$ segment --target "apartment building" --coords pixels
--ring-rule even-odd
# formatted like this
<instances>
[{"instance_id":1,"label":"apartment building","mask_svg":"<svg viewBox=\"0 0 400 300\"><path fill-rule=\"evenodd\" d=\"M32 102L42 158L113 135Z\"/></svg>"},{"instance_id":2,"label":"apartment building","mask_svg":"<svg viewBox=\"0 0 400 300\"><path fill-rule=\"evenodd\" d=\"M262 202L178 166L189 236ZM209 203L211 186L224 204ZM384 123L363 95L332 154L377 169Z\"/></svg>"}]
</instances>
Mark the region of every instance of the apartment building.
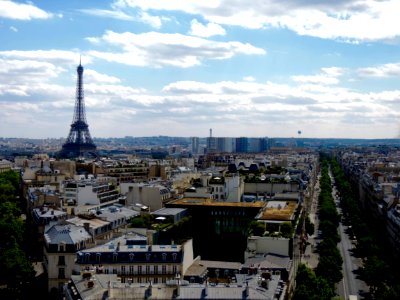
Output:
<instances>
[{"instance_id":1,"label":"apartment building","mask_svg":"<svg viewBox=\"0 0 400 300\"><path fill-rule=\"evenodd\" d=\"M53 289L60 291L65 283L72 274L75 263L76 252L94 243L93 237L81 226L76 226L71 224L65 225L57 225L50 225L45 231L44 238L45 236L44 243L43 264L48 276L48 289L49 293Z\"/></svg>"},{"instance_id":2,"label":"apartment building","mask_svg":"<svg viewBox=\"0 0 400 300\"><path fill-rule=\"evenodd\" d=\"M120 186L121 194L126 197L126 206L133 206L137 204L143 205L147 207L152 211L155 211L164 207L165 202L171 199L171 193L170 189L158 183L121 183Z\"/></svg>"},{"instance_id":3,"label":"apartment building","mask_svg":"<svg viewBox=\"0 0 400 300\"><path fill-rule=\"evenodd\" d=\"M181 245L153 245L147 244L147 238L138 235L132 234L112 240L106 244L81 250L77 253L76 258L77 269L75 271L95 270L96 273L102 274L117 274L121 279L121 283L146 283L151 282L155 284L160 283L165 283L169 280L175 279L178 274L182 276L193 262L193 257L192 240L187 241Z\"/></svg>"}]
</instances>

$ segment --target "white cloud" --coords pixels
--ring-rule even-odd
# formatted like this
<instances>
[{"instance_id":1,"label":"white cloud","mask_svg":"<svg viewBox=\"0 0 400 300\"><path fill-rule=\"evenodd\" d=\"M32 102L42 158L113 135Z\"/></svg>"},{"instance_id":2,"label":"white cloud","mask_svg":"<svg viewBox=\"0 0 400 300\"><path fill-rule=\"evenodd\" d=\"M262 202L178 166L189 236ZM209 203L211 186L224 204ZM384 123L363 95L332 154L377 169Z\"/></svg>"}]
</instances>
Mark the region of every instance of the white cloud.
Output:
<instances>
[{"instance_id":1,"label":"white cloud","mask_svg":"<svg viewBox=\"0 0 400 300\"><path fill-rule=\"evenodd\" d=\"M111 61L129 65L158 67L167 66L173 66L185 68L201 64L203 60L216 59L227 59L239 54L252 55L262 55L267 54L265 50L251 45L251 44L234 41L230 42L220 42L207 40L202 38L177 34L170 34L155 32L136 34L128 32L122 33L118 33L111 31L107 31L102 37L98 38L88 37L89 41L98 45L102 42L116 47L120 47L123 52L112 52L90 51L89 54L95 57Z\"/></svg>"},{"instance_id":2,"label":"white cloud","mask_svg":"<svg viewBox=\"0 0 400 300\"><path fill-rule=\"evenodd\" d=\"M107 18L112 18L125 21L132 21L141 22L149 25L154 28L158 29L162 27L162 23L171 20L167 17L159 16L152 15L145 11L141 10L133 15L132 10L125 12L121 6L111 5L112 10L94 8L88 9L79 9L80 12L90 15Z\"/></svg>"},{"instance_id":3,"label":"white cloud","mask_svg":"<svg viewBox=\"0 0 400 300\"><path fill-rule=\"evenodd\" d=\"M16 27L12 26L9 27L9 28L11 31L18 32L18 29Z\"/></svg>"},{"instance_id":4,"label":"white cloud","mask_svg":"<svg viewBox=\"0 0 400 300\"><path fill-rule=\"evenodd\" d=\"M253 76L247 76L243 77L243 79L244 81L253 82L256 80Z\"/></svg>"},{"instance_id":5,"label":"white cloud","mask_svg":"<svg viewBox=\"0 0 400 300\"><path fill-rule=\"evenodd\" d=\"M321 71L325 74L329 76L336 77L343 76L346 71L346 69L337 67L324 67L326 68L321 68Z\"/></svg>"},{"instance_id":6,"label":"white cloud","mask_svg":"<svg viewBox=\"0 0 400 300\"><path fill-rule=\"evenodd\" d=\"M30 81L43 80L43 78L47 78L46 81L50 79L58 76L58 74L64 71L64 69L47 62L43 62L31 60L5 60L0 58L0 75L3 79L10 78L6 81L17 79L16 81L24 82L20 79L25 78L30 78ZM18 78L15 77L18 76Z\"/></svg>"},{"instance_id":7,"label":"white cloud","mask_svg":"<svg viewBox=\"0 0 400 300\"><path fill-rule=\"evenodd\" d=\"M136 135L139 131L142 135L162 134L171 135L171 125L176 135L186 136L201 132L206 135L211 125L217 136L235 136L246 135L262 136L271 135L280 136L297 135L297 130L302 129L303 136L353 137L362 132L361 127L368 123L371 128L363 137L389 136L388 120L400 119L400 90L386 90L371 92L353 90L340 85L339 78L353 71L336 67L324 67L315 74L307 75L300 74L293 78L298 79L284 84L271 81L259 82L249 75L238 81L222 80L215 82L207 82L190 80L169 82L159 92L148 91L143 88L123 85L118 77L85 68L84 77L85 103L87 107L87 116L92 136ZM8 124L13 124L12 132L21 136L28 134L31 138L52 127L52 134L66 136L73 113L75 97L75 73L73 67L66 73L65 64L77 64L74 52L34 51L4 52L0 53L0 119ZM153 49L153 39L145 35L140 43L132 44L127 36L117 36L101 37L99 42L109 45L120 45L126 61L135 49ZM165 35L155 35L163 46ZM9 136L4 128L0 128L0 135ZM31 128L25 128L27 123L34 124L35 133ZM382 65L393 72L396 68L386 65ZM68 79L67 84L60 83L64 78ZM200 47L206 40L200 39ZM114 129L119 127L118 134Z\"/></svg>"},{"instance_id":8,"label":"white cloud","mask_svg":"<svg viewBox=\"0 0 400 300\"><path fill-rule=\"evenodd\" d=\"M78 65L80 59L84 65L92 63L92 59L90 56L82 55L76 52L70 51L58 50L52 49L54 50L30 50L24 51L20 50L0 51L0 59L1 57L5 58L20 59L22 60L27 59L50 62L57 64L69 64Z\"/></svg>"},{"instance_id":9,"label":"white cloud","mask_svg":"<svg viewBox=\"0 0 400 300\"><path fill-rule=\"evenodd\" d=\"M86 14L91 15L102 17L112 18L120 20L131 21L135 20L134 16L129 15L122 11L118 10L108 10L92 8L90 9L82 9L78 10Z\"/></svg>"},{"instance_id":10,"label":"white cloud","mask_svg":"<svg viewBox=\"0 0 400 300\"><path fill-rule=\"evenodd\" d=\"M140 12L139 15L139 19L144 23L148 24L153 27L158 29L161 28L162 24L162 20L160 17L151 15L146 12Z\"/></svg>"},{"instance_id":11,"label":"white cloud","mask_svg":"<svg viewBox=\"0 0 400 300\"><path fill-rule=\"evenodd\" d=\"M205 25L199 22L195 19L194 18L191 22L191 28L189 34L196 36L203 37L208 37L218 35L225 35L226 33L225 29L221 26L217 24L213 23L209 23Z\"/></svg>"},{"instance_id":12,"label":"white cloud","mask_svg":"<svg viewBox=\"0 0 400 300\"><path fill-rule=\"evenodd\" d=\"M199 15L209 22L224 25L232 25L255 29L274 27L287 28L299 34L329 39L338 39L350 42L392 39L400 36L400 29L398 25L398 12L400 8L400 2L396 0L378 1L371 0L327 1L318 0L314 1L284 0L277 2L273 0L253 0L250 6L246 1L217 0L200 2L196 0L176 1L140 0L119 0L114 4L119 7L135 7L143 10L162 11L181 11L193 15Z\"/></svg>"},{"instance_id":13,"label":"white cloud","mask_svg":"<svg viewBox=\"0 0 400 300\"><path fill-rule=\"evenodd\" d=\"M45 19L51 18L53 15L35 6L31 3L26 4L13 2L13 1L4 0L0 2L0 18L14 19L19 20Z\"/></svg>"},{"instance_id":14,"label":"white cloud","mask_svg":"<svg viewBox=\"0 0 400 300\"><path fill-rule=\"evenodd\" d=\"M333 67L329 67L331 68L321 68L321 73L317 75L303 75L291 76L291 79L297 82L314 85L316 84L319 85L335 85L339 83L339 80L336 78L343 75L345 71L343 68Z\"/></svg>"},{"instance_id":15,"label":"white cloud","mask_svg":"<svg viewBox=\"0 0 400 300\"><path fill-rule=\"evenodd\" d=\"M304 83L318 84L322 84L329 85L336 84L340 81L337 78L324 75L314 75L308 76L301 75L297 76L293 76L291 77L293 81Z\"/></svg>"},{"instance_id":16,"label":"white cloud","mask_svg":"<svg viewBox=\"0 0 400 300\"><path fill-rule=\"evenodd\" d=\"M84 73L85 75L85 80L92 82L107 83L120 83L121 80L119 78L105 74L99 73L97 71L89 69L86 69Z\"/></svg>"},{"instance_id":17,"label":"white cloud","mask_svg":"<svg viewBox=\"0 0 400 300\"><path fill-rule=\"evenodd\" d=\"M388 63L390 64L385 64L380 66L363 68L358 69L358 75L362 77L396 77L400 76L400 63Z\"/></svg>"}]
</instances>

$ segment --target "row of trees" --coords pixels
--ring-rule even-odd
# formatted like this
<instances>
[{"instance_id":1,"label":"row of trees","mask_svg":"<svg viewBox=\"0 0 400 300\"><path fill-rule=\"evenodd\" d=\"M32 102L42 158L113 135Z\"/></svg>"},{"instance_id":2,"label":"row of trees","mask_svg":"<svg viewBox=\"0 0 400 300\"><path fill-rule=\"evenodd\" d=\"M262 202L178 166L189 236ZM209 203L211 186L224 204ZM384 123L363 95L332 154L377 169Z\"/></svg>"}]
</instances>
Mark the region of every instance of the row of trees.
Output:
<instances>
[{"instance_id":1,"label":"row of trees","mask_svg":"<svg viewBox=\"0 0 400 300\"><path fill-rule=\"evenodd\" d=\"M293 299L298 300L308 299L315 300L332 299L335 295L335 286L342 278L342 266L343 260L336 244L340 242L340 236L337 229L340 221L340 216L338 215L332 194L332 185L329 173L329 166L328 161L324 159L322 162L320 184L320 192L318 200L319 204L319 208L318 212L320 221L319 228L322 240L319 244L317 249L319 253L319 262L315 272L303 264L300 264L296 275L296 287Z\"/></svg>"},{"instance_id":2,"label":"row of trees","mask_svg":"<svg viewBox=\"0 0 400 300\"><path fill-rule=\"evenodd\" d=\"M332 160L331 163L336 185L340 194L342 210L347 219L352 226L352 230L357 238L357 243L355 251L356 255L362 258L364 262L363 266L359 271L359 276L370 288L371 296L375 299L379 300L400 299L400 284L398 280L400 273L398 265L385 249L385 241L382 237L382 228L376 224L369 214L360 207L358 199L357 189L353 189L344 172L336 160Z\"/></svg>"},{"instance_id":3,"label":"row of trees","mask_svg":"<svg viewBox=\"0 0 400 300\"><path fill-rule=\"evenodd\" d=\"M0 174L0 284L3 288L0 288L0 299L24 299L28 298L28 291L32 288L31 284L33 283L35 272L30 262L25 253L25 248L24 239L26 230L25 223L21 217L21 204L18 197L20 180L19 174L13 171L9 171Z\"/></svg>"}]
</instances>

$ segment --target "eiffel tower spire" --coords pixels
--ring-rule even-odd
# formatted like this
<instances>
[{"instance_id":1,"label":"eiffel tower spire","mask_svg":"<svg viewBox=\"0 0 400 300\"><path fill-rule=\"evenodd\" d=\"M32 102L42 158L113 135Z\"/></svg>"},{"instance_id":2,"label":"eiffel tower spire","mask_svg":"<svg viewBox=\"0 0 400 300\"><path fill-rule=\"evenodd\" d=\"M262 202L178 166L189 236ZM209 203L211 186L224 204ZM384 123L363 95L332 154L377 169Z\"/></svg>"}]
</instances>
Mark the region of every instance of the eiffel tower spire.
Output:
<instances>
[{"instance_id":1,"label":"eiffel tower spire","mask_svg":"<svg viewBox=\"0 0 400 300\"><path fill-rule=\"evenodd\" d=\"M93 141L90 135L88 125L86 121L84 100L83 81L83 69L80 59L80 63L77 69L77 73L78 77L77 79L76 96L74 114L73 119L68 137L66 141L63 145L60 154L61 157L75 158L78 157L97 157L96 146Z\"/></svg>"}]
</instances>

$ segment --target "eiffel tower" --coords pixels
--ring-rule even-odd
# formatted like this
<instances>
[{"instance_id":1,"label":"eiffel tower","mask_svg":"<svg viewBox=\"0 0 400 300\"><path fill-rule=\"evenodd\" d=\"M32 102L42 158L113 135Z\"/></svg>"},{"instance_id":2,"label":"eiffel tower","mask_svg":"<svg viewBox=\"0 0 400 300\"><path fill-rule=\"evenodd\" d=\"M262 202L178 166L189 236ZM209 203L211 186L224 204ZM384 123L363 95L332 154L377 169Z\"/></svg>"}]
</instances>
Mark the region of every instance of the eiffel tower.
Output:
<instances>
[{"instance_id":1,"label":"eiffel tower","mask_svg":"<svg viewBox=\"0 0 400 300\"><path fill-rule=\"evenodd\" d=\"M65 143L64 143L60 152L60 156L66 158L84 158L82 157L92 158L97 157L96 146L93 141L90 135L88 125L86 121L84 100L83 83L83 69L81 62L77 68L77 72L78 76L77 81L75 106L73 119L68 137Z\"/></svg>"}]
</instances>

